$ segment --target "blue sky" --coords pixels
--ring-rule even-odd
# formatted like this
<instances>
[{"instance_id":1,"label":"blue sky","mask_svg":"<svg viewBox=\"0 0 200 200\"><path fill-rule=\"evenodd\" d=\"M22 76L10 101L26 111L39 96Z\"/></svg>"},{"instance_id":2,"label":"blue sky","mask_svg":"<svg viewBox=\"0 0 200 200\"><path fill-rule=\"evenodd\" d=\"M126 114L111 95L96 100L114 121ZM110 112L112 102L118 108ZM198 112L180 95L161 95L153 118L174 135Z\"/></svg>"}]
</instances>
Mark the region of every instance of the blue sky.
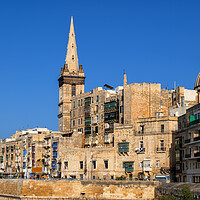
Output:
<instances>
[{"instance_id":1,"label":"blue sky","mask_svg":"<svg viewBox=\"0 0 200 200\"><path fill-rule=\"evenodd\" d=\"M0 138L10 137L17 130L38 127L46 127L52 130L58 130L58 80L60 69L64 63L71 15L74 16L75 31L78 49L79 63L83 65L86 77L86 91L98 86L102 86L106 83L115 87L122 84L124 67L127 74L128 83L141 82L154 82L161 83L163 88L169 87L171 90L176 80L176 84L193 90L195 80L200 70L200 0L187 1L181 0L125 0L121 1L113 0L90 1L74 0L39 0L30 1L0 0L0 74L0 86L1 91L0 106L1 110L0 115L1 126L0 131Z\"/></svg>"}]
</instances>

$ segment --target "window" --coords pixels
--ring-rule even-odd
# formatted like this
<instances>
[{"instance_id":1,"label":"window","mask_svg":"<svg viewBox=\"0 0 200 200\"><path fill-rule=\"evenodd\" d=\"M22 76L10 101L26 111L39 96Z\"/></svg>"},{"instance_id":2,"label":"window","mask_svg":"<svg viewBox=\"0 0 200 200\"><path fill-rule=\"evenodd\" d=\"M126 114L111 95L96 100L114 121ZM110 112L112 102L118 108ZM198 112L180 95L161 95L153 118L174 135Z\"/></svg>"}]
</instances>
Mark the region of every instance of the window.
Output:
<instances>
[{"instance_id":1,"label":"window","mask_svg":"<svg viewBox=\"0 0 200 200\"><path fill-rule=\"evenodd\" d=\"M35 159L35 153L32 153L32 159Z\"/></svg>"},{"instance_id":2,"label":"window","mask_svg":"<svg viewBox=\"0 0 200 200\"><path fill-rule=\"evenodd\" d=\"M82 117L81 119L81 125L82 123Z\"/></svg>"},{"instance_id":3,"label":"window","mask_svg":"<svg viewBox=\"0 0 200 200\"><path fill-rule=\"evenodd\" d=\"M11 151L13 151L13 146L11 146Z\"/></svg>"},{"instance_id":4,"label":"window","mask_svg":"<svg viewBox=\"0 0 200 200\"><path fill-rule=\"evenodd\" d=\"M4 154L5 150L6 149L2 148L2 154Z\"/></svg>"},{"instance_id":5,"label":"window","mask_svg":"<svg viewBox=\"0 0 200 200\"><path fill-rule=\"evenodd\" d=\"M133 161L129 161L127 162L123 162L122 165L123 163L123 168L125 168L125 172L133 172L134 170L134 162Z\"/></svg>"},{"instance_id":6,"label":"window","mask_svg":"<svg viewBox=\"0 0 200 200\"><path fill-rule=\"evenodd\" d=\"M161 132L164 133L164 125L162 123L161 128Z\"/></svg>"},{"instance_id":7,"label":"window","mask_svg":"<svg viewBox=\"0 0 200 200\"><path fill-rule=\"evenodd\" d=\"M72 96L75 96L76 94L76 85L74 83L72 86ZM75 106L74 105L74 107L75 107Z\"/></svg>"},{"instance_id":8,"label":"window","mask_svg":"<svg viewBox=\"0 0 200 200\"><path fill-rule=\"evenodd\" d=\"M80 161L80 169L83 169L83 161Z\"/></svg>"},{"instance_id":9,"label":"window","mask_svg":"<svg viewBox=\"0 0 200 200\"><path fill-rule=\"evenodd\" d=\"M140 130L141 134L144 134L144 125L142 125L140 126L141 130L141 132Z\"/></svg>"},{"instance_id":10,"label":"window","mask_svg":"<svg viewBox=\"0 0 200 200\"><path fill-rule=\"evenodd\" d=\"M121 117L121 124L124 124L124 117Z\"/></svg>"},{"instance_id":11,"label":"window","mask_svg":"<svg viewBox=\"0 0 200 200\"><path fill-rule=\"evenodd\" d=\"M95 111L97 114L98 110L98 105L96 105L95 107Z\"/></svg>"},{"instance_id":12,"label":"window","mask_svg":"<svg viewBox=\"0 0 200 200\"><path fill-rule=\"evenodd\" d=\"M6 152L8 152L9 151L9 147L6 147Z\"/></svg>"},{"instance_id":13,"label":"window","mask_svg":"<svg viewBox=\"0 0 200 200\"><path fill-rule=\"evenodd\" d=\"M97 168L96 163L96 161L92 161L93 170L94 169L96 169Z\"/></svg>"},{"instance_id":14,"label":"window","mask_svg":"<svg viewBox=\"0 0 200 200\"><path fill-rule=\"evenodd\" d=\"M57 161L52 161L52 169L56 169L57 167Z\"/></svg>"},{"instance_id":15,"label":"window","mask_svg":"<svg viewBox=\"0 0 200 200\"><path fill-rule=\"evenodd\" d=\"M107 169L108 169L108 160L105 160L104 163L104 168Z\"/></svg>"},{"instance_id":16,"label":"window","mask_svg":"<svg viewBox=\"0 0 200 200\"><path fill-rule=\"evenodd\" d=\"M81 98L81 107L83 104L83 100Z\"/></svg>"},{"instance_id":17,"label":"window","mask_svg":"<svg viewBox=\"0 0 200 200\"><path fill-rule=\"evenodd\" d=\"M97 96L97 102L99 102L99 96Z\"/></svg>"},{"instance_id":18,"label":"window","mask_svg":"<svg viewBox=\"0 0 200 200\"><path fill-rule=\"evenodd\" d=\"M68 161L65 161L64 164L64 168L67 169L68 169Z\"/></svg>"},{"instance_id":19,"label":"window","mask_svg":"<svg viewBox=\"0 0 200 200\"><path fill-rule=\"evenodd\" d=\"M111 180L115 179L114 178L113 174L112 176L111 174Z\"/></svg>"},{"instance_id":20,"label":"window","mask_svg":"<svg viewBox=\"0 0 200 200\"><path fill-rule=\"evenodd\" d=\"M57 150L58 146L58 143L57 142L53 142L52 146L53 150Z\"/></svg>"},{"instance_id":21,"label":"window","mask_svg":"<svg viewBox=\"0 0 200 200\"><path fill-rule=\"evenodd\" d=\"M181 99L181 106L184 107L184 96L182 96Z\"/></svg>"},{"instance_id":22,"label":"window","mask_svg":"<svg viewBox=\"0 0 200 200\"><path fill-rule=\"evenodd\" d=\"M160 140L160 146L162 150L164 147L164 140Z\"/></svg>"},{"instance_id":23,"label":"window","mask_svg":"<svg viewBox=\"0 0 200 200\"><path fill-rule=\"evenodd\" d=\"M121 153L122 152L129 152L129 142L124 142L126 143L118 143L119 152Z\"/></svg>"},{"instance_id":24,"label":"window","mask_svg":"<svg viewBox=\"0 0 200 200\"><path fill-rule=\"evenodd\" d=\"M13 160L13 154L11 154L11 160Z\"/></svg>"},{"instance_id":25,"label":"window","mask_svg":"<svg viewBox=\"0 0 200 200\"><path fill-rule=\"evenodd\" d=\"M73 126L75 126L75 120L73 120Z\"/></svg>"},{"instance_id":26,"label":"window","mask_svg":"<svg viewBox=\"0 0 200 200\"><path fill-rule=\"evenodd\" d=\"M160 161L158 159L156 162L156 168L159 168L160 164Z\"/></svg>"},{"instance_id":27,"label":"window","mask_svg":"<svg viewBox=\"0 0 200 200\"><path fill-rule=\"evenodd\" d=\"M32 146L32 152L35 152L35 146Z\"/></svg>"},{"instance_id":28,"label":"window","mask_svg":"<svg viewBox=\"0 0 200 200\"><path fill-rule=\"evenodd\" d=\"M72 60L74 60L74 55L72 55Z\"/></svg>"},{"instance_id":29,"label":"window","mask_svg":"<svg viewBox=\"0 0 200 200\"><path fill-rule=\"evenodd\" d=\"M120 113L123 113L124 111L124 107L122 106L120 106Z\"/></svg>"},{"instance_id":30,"label":"window","mask_svg":"<svg viewBox=\"0 0 200 200\"><path fill-rule=\"evenodd\" d=\"M32 160L32 167L36 166L35 165L35 160Z\"/></svg>"},{"instance_id":31,"label":"window","mask_svg":"<svg viewBox=\"0 0 200 200\"><path fill-rule=\"evenodd\" d=\"M78 100L78 106L80 106L80 100Z\"/></svg>"},{"instance_id":32,"label":"window","mask_svg":"<svg viewBox=\"0 0 200 200\"><path fill-rule=\"evenodd\" d=\"M23 162L23 168L26 168L26 162Z\"/></svg>"},{"instance_id":33,"label":"window","mask_svg":"<svg viewBox=\"0 0 200 200\"><path fill-rule=\"evenodd\" d=\"M83 180L83 174L80 174L80 180Z\"/></svg>"},{"instance_id":34,"label":"window","mask_svg":"<svg viewBox=\"0 0 200 200\"><path fill-rule=\"evenodd\" d=\"M80 119L78 119L78 124L80 124Z\"/></svg>"},{"instance_id":35,"label":"window","mask_svg":"<svg viewBox=\"0 0 200 200\"><path fill-rule=\"evenodd\" d=\"M56 159L57 157L57 151L53 151L53 158Z\"/></svg>"},{"instance_id":36,"label":"window","mask_svg":"<svg viewBox=\"0 0 200 200\"><path fill-rule=\"evenodd\" d=\"M0 162L3 162L3 156L0 156Z\"/></svg>"},{"instance_id":37,"label":"window","mask_svg":"<svg viewBox=\"0 0 200 200\"><path fill-rule=\"evenodd\" d=\"M143 142L144 141L140 141L139 144L139 148L143 148L144 147Z\"/></svg>"},{"instance_id":38,"label":"window","mask_svg":"<svg viewBox=\"0 0 200 200\"><path fill-rule=\"evenodd\" d=\"M8 153L6 156L6 160L8 160Z\"/></svg>"}]
</instances>

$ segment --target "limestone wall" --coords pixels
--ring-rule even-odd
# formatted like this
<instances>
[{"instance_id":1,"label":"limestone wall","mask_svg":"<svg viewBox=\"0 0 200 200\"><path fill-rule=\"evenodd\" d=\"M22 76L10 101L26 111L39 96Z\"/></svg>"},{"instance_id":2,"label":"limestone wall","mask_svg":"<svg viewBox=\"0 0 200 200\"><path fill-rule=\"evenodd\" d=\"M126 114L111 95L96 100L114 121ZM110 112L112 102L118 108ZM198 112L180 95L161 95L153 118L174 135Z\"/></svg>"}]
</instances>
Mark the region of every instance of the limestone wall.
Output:
<instances>
[{"instance_id":1,"label":"limestone wall","mask_svg":"<svg viewBox=\"0 0 200 200\"><path fill-rule=\"evenodd\" d=\"M153 199L155 192L155 187L160 184L157 182L144 182L136 181L138 182L128 181L82 181L56 180L11 180L0 179L0 199L80 199L84 198L91 199Z\"/></svg>"}]
</instances>

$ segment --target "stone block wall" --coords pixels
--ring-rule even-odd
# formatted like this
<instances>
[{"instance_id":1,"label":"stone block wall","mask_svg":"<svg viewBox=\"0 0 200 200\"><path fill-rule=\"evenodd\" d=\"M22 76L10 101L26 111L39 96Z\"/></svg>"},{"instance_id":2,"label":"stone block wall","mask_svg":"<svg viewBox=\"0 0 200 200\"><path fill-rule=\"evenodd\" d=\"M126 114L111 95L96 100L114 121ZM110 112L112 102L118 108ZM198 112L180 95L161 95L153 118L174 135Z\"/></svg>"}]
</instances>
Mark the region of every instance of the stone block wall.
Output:
<instances>
[{"instance_id":1,"label":"stone block wall","mask_svg":"<svg viewBox=\"0 0 200 200\"><path fill-rule=\"evenodd\" d=\"M46 199L85 199L83 198L92 199L153 199L155 194L155 188L160 184L157 182L145 182L135 181L137 182L129 181L82 181L56 180L8 180L2 179L0 182L0 199Z\"/></svg>"}]
</instances>

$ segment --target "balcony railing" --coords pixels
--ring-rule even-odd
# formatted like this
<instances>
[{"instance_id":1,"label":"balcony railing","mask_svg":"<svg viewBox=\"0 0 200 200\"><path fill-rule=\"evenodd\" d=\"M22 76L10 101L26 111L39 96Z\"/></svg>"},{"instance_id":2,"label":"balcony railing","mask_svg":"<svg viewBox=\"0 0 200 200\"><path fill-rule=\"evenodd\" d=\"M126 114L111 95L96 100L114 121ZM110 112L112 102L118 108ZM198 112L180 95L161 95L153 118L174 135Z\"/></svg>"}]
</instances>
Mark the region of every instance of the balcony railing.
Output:
<instances>
[{"instance_id":1,"label":"balcony railing","mask_svg":"<svg viewBox=\"0 0 200 200\"><path fill-rule=\"evenodd\" d=\"M157 152L165 152L166 151L166 147L157 147Z\"/></svg>"},{"instance_id":2,"label":"balcony railing","mask_svg":"<svg viewBox=\"0 0 200 200\"><path fill-rule=\"evenodd\" d=\"M133 172L134 171L133 167L127 167L129 168L125 168L125 172Z\"/></svg>"},{"instance_id":3,"label":"balcony railing","mask_svg":"<svg viewBox=\"0 0 200 200\"><path fill-rule=\"evenodd\" d=\"M189 125L190 126L196 125L196 124L200 123L200 119L196 119L196 120L190 122Z\"/></svg>"},{"instance_id":4,"label":"balcony railing","mask_svg":"<svg viewBox=\"0 0 200 200\"><path fill-rule=\"evenodd\" d=\"M178 144L175 145L175 150L178 150L180 147L180 145Z\"/></svg>"},{"instance_id":5,"label":"balcony railing","mask_svg":"<svg viewBox=\"0 0 200 200\"><path fill-rule=\"evenodd\" d=\"M186 139L185 142L185 144L190 143L191 139Z\"/></svg>"},{"instance_id":6,"label":"balcony railing","mask_svg":"<svg viewBox=\"0 0 200 200\"><path fill-rule=\"evenodd\" d=\"M200 140L200 136L196 137L194 137L194 141L196 141Z\"/></svg>"},{"instance_id":7,"label":"balcony railing","mask_svg":"<svg viewBox=\"0 0 200 200\"><path fill-rule=\"evenodd\" d=\"M200 157L200 152L196 152L195 154L194 152L194 157Z\"/></svg>"},{"instance_id":8,"label":"balcony railing","mask_svg":"<svg viewBox=\"0 0 200 200\"><path fill-rule=\"evenodd\" d=\"M185 154L185 158L191 158L191 154Z\"/></svg>"}]
</instances>

